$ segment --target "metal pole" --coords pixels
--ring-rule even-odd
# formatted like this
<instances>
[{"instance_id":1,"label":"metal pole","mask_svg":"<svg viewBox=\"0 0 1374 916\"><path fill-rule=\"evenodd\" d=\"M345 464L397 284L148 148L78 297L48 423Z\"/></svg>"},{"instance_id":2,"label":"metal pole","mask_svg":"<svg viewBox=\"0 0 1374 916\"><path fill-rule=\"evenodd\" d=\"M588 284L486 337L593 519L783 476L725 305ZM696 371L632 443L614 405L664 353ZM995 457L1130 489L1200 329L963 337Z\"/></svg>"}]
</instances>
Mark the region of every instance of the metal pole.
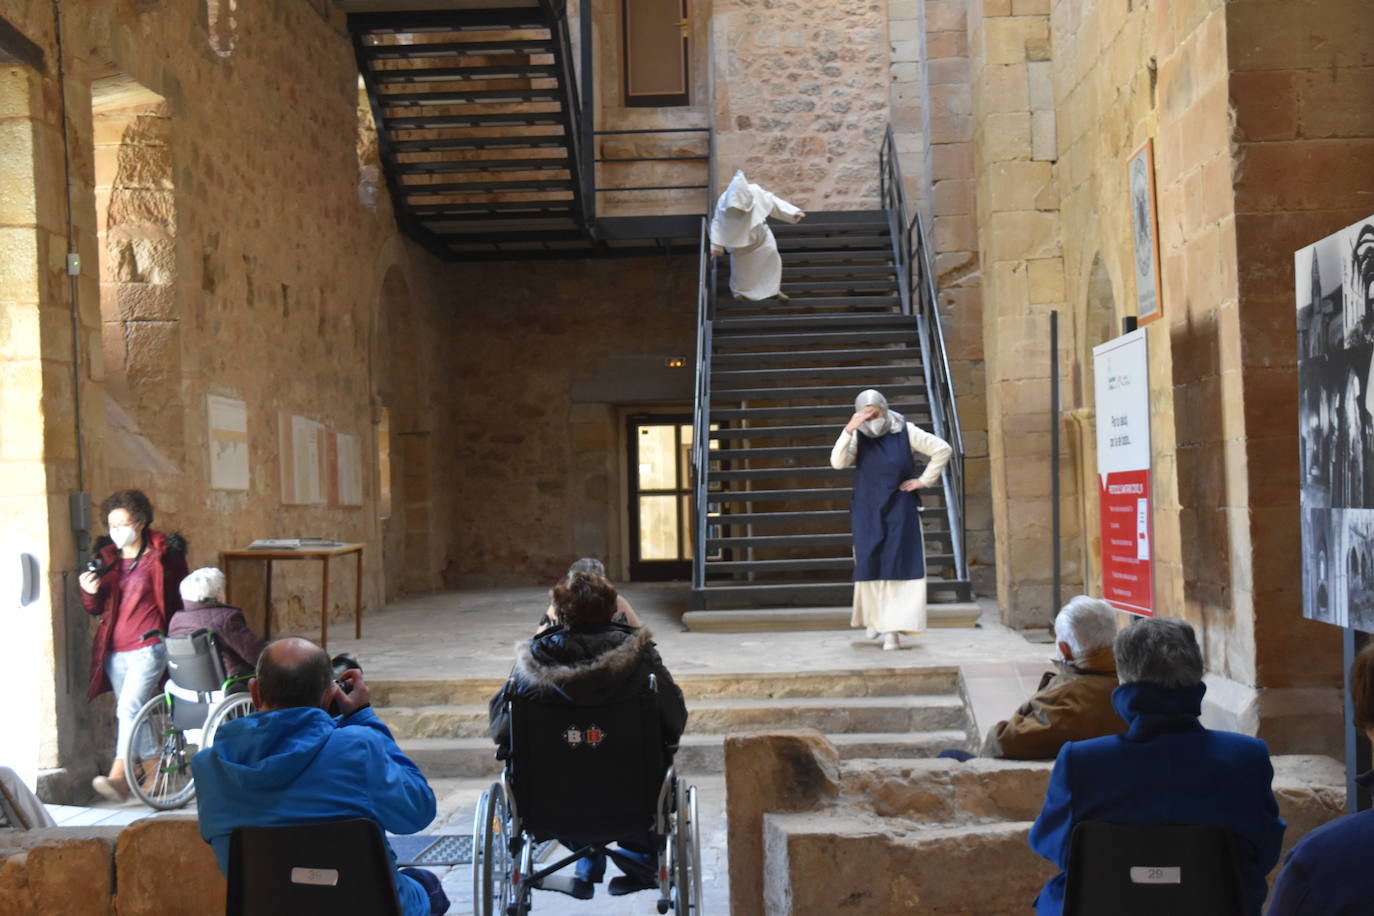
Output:
<instances>
[{"instance_id":1,"label":"metal pole","mask_svg":"<svg viewBox=\"0 0 1374 916\"><path fill-rule=\"evenodd\" d=\"M1058 311L1050 311L1050 385L1051 395L1050 412L1051 466L1050 473L1051 479L1053 576L1051 629L1053 625L1053 619L1062 605L1062 564L1060 534L1061 527L1060 510L1060 481L1059 477L1060 451L1059 419L1060 409L1060 378L1058 366Z\"/></svg>"},{"instance_id":2,"label":"metal pole","mask_svg":"<svg viewBox=\"0 0 1374 916\"><path fill-rule=\"evenodd\" d=\"M1367 634L1346 626L1343 630L1344 707L1345 751L1347 799L1348 814L1352 814L1371 808L1370 794L1355 782L1355 777L1371 768L1370 740L1355 726L1351 682L1351 670L1355 657L1371 638Z\"/></svg>"}]
</instances>

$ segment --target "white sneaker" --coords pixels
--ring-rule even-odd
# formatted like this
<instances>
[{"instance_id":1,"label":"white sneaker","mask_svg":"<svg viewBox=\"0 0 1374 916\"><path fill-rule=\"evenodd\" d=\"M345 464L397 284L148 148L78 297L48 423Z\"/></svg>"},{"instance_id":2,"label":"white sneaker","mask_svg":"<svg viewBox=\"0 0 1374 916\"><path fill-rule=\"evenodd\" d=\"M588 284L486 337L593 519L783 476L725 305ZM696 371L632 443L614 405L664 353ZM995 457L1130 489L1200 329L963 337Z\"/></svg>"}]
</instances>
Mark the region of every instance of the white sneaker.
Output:
<instances>
[{"instance_id":1,"label":"white sneaker","mask_svg":"<svg viewBox=\"0 0 1374 916\"><path fill-rule=\"evenodd\" d=\"M877 638L879 634L877 630L871 626L866 627L866 635L869 640L872 640Z\"/></svg>"},{"instance_id":2,"label":"white sneaker","mask_svg":"<svg viewBox=\"0 0 1374 916\"><path fill-rule=\"evenodd\" d=\"M898 636L895 632L889 632L884 635L884 640L882 646L883 650L897 650L901 648Z\"/></svg>"}]
</instances>

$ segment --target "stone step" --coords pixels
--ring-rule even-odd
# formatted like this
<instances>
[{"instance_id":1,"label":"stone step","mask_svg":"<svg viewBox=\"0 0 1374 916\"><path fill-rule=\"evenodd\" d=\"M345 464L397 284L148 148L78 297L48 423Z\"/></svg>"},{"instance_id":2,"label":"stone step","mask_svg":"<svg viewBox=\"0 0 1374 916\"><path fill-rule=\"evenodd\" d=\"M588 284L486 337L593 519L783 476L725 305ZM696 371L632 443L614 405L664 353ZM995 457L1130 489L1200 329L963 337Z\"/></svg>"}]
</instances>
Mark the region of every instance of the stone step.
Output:
<instances>
[{"instance_id":1,"label":"stone step","mask_svg":"<svg viewBox=\"0 0 1374 916\"><path fill-rule=\"evenodd\" d=\"M689 704L688 731L693 734L723 734L734 729L815 728L829 734L860 732L904 732L963 728L968 721L962 698L952 694L863 697L797 697L787 698L695 700ZM394 707L383 710L383 718L398 740L413 738L479 738L487 735L488 707L484 705L455 706Z\"/></svg>"},{"instance_id":2,"label":"stone step","mask_svg":"<svg viewBox=\"0 0 1374 916\"><path fill-rule=\"evenodd\" d=\"M493 775L500 771L502 762L495 758L495 747L489 738L421 738L403 739L398 742L401 749L429 779L475 777ZM828 736L844 759L873 758L930 758L948 748L967 749L971 743L967 733L958 729L940 729L899 734L891 733L853 733ZM681 774L712 774L724 772L724 735L688 734L683 736L674 764Z\"/></svg>"},{"instance_id":3,"label":"stone step","mask_svg":"<svg viewBox=\"0 0 1374 916\"><path fill-rule=\"evenodd\" d=\"M960 674L955 666L931 666L916 668L888 668L846 669L798 672L681 674L674 677L689 703L735 699L770 698L898 697L912 695L958 695ZM374 705L386 716L385 707L462 706L481 706L484 710L488 700L502 685L504 678L378 680L369 682Z\"/></svg>"},{"instance_id":4,"label":"stone step","mask_svg":"<svg viewBox=\"0 0 1374 916\"><path fill-rule=\"evenodd\" d=\"M848 606L833 607L765 608L758 609L690 611L684 614L683 623L692 632L766 632L849 629L852 611ZM975 602L928 603L927 612L928 627L933 628L975 627L982 608Z\"/></svg>"}]
</instances>

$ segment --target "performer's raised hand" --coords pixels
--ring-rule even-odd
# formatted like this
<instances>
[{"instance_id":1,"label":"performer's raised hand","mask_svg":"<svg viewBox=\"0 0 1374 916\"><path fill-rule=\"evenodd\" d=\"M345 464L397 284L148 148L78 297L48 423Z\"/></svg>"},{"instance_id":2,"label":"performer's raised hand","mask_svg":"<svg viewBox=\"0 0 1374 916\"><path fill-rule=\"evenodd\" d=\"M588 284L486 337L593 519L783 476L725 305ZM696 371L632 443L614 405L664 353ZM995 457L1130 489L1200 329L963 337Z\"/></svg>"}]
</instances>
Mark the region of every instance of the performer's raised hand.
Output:
<instances>
[{"instance_id":1,"label":"performer's raised hand","mask_svg":"<svg viewBox=\"0 0 1374 916\"><path fill-rule=\"evenodd\" d=\"M875 405L868 405L853 414L845 427L845 432L852 432L864 423L879 416L881 410Z\"/></svg>"},{"instance_id":2,"label":"performer's raised hand","mask_svg":"<svg viewBox=\"0 0 1374 916\"><path fill-rule=\"evenodd\" d=\"M903 481L899 486L899 490L906 492L912 492L924 488L924 484L917 477Z\"/></svg>"}]
</instances>

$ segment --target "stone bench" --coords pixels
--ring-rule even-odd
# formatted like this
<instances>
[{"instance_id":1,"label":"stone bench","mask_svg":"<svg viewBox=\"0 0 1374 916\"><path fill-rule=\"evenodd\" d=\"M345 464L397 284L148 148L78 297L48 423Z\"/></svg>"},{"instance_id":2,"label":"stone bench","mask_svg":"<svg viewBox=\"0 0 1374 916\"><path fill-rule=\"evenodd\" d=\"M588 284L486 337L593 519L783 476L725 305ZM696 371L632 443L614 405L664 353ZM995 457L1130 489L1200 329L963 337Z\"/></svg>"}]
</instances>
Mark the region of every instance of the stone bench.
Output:
<instances>
[{"instance_id":1,"label":"stone bench","mask_svg":"<svg viewBox=\"0 0 1374 916\"><path fill-rule=\"evenodd\" d=\"M54 916L72 914L88 916L223 916L227 889L209 846L201 839L196 818L183 815L162 815L141 820L125 827L66 827L0 831L0 916Z\"/></svg>"},{"instance_id":2,"label":"stone bench","mask_svg":"<svg viewBox=\"0 0 1374 916\"><path fill-rule=\"evenodd\" d=\"M1024 910L1055 868L1029 850L1026 836L1041 807L1052 763L976 759L963 763L939 759L842 760L834 747L818 731L792 730L730 736L726 742L726 778L732 911L763 914L904 913L1011 912ZM1344 770L1329 757L1274 756L1274 792L1287 826L1284 851L1313 828L1345 813Z\"/></svg>"}]
</instances>

